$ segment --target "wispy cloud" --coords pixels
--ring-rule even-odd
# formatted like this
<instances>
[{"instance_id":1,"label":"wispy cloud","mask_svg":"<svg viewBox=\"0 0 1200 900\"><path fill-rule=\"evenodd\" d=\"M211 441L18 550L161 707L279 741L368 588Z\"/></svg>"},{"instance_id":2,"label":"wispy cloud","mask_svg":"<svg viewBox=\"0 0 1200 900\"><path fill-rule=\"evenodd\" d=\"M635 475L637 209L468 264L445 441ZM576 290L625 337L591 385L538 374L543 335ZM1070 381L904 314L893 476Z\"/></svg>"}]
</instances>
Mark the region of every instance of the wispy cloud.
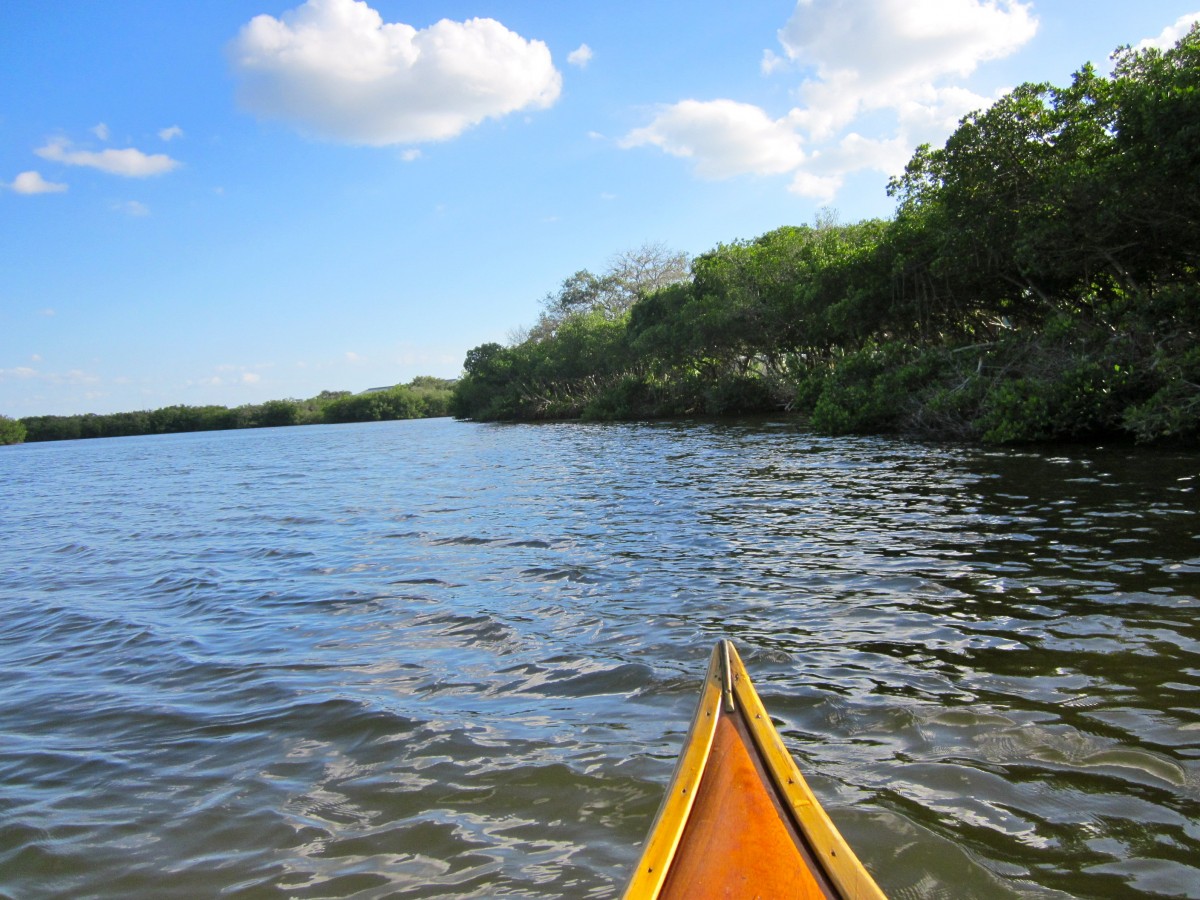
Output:
<instances>
[{"instance_id":1,"label":"wispy cloud","mask_svg":"<svg viewBox=\"0 0 1200 900\"><path fill-rule=\"evenodd\" d=\"M902 167L916 144L945 136L965 113L994 102L967 89L960 83L984 62L1010 55L1033 38L1038 25L1030 4L1011 0L798 0L789 20L778 33L780 51L766 50L759 64L763 75L774 78L793 71L802 77L793 94L799 102L783 116L776 117L757 107L727 99L686 100L660 108L652 122L625 135L622 147L653 146L691 161L699 177L793 174L792 191L825 202L833 198L848 173L870 168L892 175Z\"/></svg>"},{"instance_id":2,"label":"wispy cloud","mask_svg":"<svg viewBox=\"0 0 1200 900\"><path fill-rule=\"evenodd\" d=\"M112 208L116 211L135 217L144 217L150 215L150 209L144 204L139 201L133 200L129 200L113 204Z\"/></svg>"},{"instance_id":3,"label":"wispy cloud","mask_svg":"<svg viewBox=\"0 0 1200 900\"><path fill-rule=\"evenodd\" d=\"M0 380L27 380L38 377L38 371L30 367L21 366L10 368L0 368Z\"/></svg>"},{"instance_id":4,"label":"wispy cloud","mask_svg":"<svg viewBox=\"0 0 1200 900\"><path fill-rule=\"evenodd\" d=\"M26 366L20 366L12 368L0 369L0 380L38 381L49 384L79 386L99 384L102 378L92 373L79 369L74 369L63 372L46 372Z\"/></svg>"},{"instance_id":5,"label":"wispy cloud","mask_svg":"<svg viewBox=\"0 0 1200 900\"><path fill-rule=\"evenodd\" d=\"M173 170L181 164L165 154L147 154L134 148L118 149L108 149L101 151L78 150L68 139L56 138L34 152L43 159L67 165L93 168L111 174L127 177L138 178L159 175Z\"/></svg>"},{"instance_id":6,"label":"wispy cloud","mask_svg":"<svg viewBox=\"0 0 1200 900\"><path fill-rule=\"evenodd\" d=\"M26 171L17 175L9 186L15 193L26 195L32 195L50 193L60 193L68 190L68 185L64 183L46 181L37 171Z\"/></svg>"},{"instance_id":7,"label":"wispy cloud","mask_svg":"<svg viewBox=\"0 0 1200 900\"><path fill-rule=\"evenodd\" d=\"M362 0L310 0L278 18L260 14L243 27L229 49L231 62L240 79L239 98L244 108L261 116L288 122L308 133L344 143L378 146L450 139L489 118L499 118L519 110L549 107L561 92L561 77L544 42L525 39L493 19L477 18L458 23L444 19L420 31L404 23L385 23L381 15Z\"/></svg>"},{"instance_id":8,"label":"wispy cloud","mask_svg":"<svg viewBox=\"0 0 1200 900\"><path fill-rule=\"evenodd\" d=\"M567 62L572 65L582 68L586 67L593 57L593 51L585 42L567 56Z\"/></svg>"},{"instance_id":9,"label":"wispy cloud","mask_svg":"<svg viewBox=\"0 0 1200 900\"><path fill-rule=\"evenodd\" d=\"M184 133L182 128L176 124L162 129L158 133L158 137L165 142L169 142L182 137Z\"/></svg>"}]
</instances>

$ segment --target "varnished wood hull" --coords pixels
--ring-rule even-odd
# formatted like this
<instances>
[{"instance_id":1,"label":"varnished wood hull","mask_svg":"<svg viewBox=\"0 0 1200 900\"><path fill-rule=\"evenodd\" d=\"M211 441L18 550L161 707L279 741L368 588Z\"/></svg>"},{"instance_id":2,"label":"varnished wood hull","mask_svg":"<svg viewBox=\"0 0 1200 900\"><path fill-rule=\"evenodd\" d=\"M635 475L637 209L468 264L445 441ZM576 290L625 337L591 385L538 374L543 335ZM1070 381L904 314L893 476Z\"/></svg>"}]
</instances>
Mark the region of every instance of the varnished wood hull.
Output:
<instances>
[{"instance_id":1,"label":"varnished wood hull","mask_svg":"<svg viewBox=\"0 0 1200 900\"><path fill-rule=\"evenodd\" d=\"M625 891L626 900L657 898L845 898L881 900L885 897L821 808L770 721L732 643L722 640L714 649L701 699L671 784L643 848L642 857Z\"/></svg>"}]
</instances>

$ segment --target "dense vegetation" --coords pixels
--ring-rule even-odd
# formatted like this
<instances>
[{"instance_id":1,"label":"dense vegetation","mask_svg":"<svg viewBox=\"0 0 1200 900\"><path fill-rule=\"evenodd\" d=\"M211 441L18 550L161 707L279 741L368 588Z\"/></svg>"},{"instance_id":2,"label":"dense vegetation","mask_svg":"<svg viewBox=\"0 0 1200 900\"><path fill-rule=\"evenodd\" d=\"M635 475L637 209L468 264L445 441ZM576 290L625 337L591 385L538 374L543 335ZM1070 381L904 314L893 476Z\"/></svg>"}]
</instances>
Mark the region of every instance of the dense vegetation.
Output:
<instances>
[{"instance_id":1,"label":"dense vegetation","mask_svg":"<svg viewBox=\"0 0 1200 900\"><path fill-rule=\"evenodd\" d=\"M173 406L145 411L64 416L33 416L14 421L0 416L0 443L141 435L330 423L358 422L447 416L453 381L422 375L408 384L359 394L326 391L308 400L275 400L233 408L218 406ZM11 427L15 439L6 442Z\"/></svg>"},{"instance_id":2,"label":"dense vegetation","mask_svg":"<svg viewBox=\"0 0 1200 900\"><path fill-rule=\"evenodd\" d=\"M1197 442L1200 424L1200 30L1194 29L1171 50L1118 50L1111 77L1084 66L1065 88L1026 83L988 109L967 116L941 149L922 146L888 191L898 202L893 219L844 225L828 216L810 226L781 228L756 239L721 246L696 258L686 273L666 268L620 303L595 286L612 282L620 266L601 277L579 272L546 301L541 322L510 345L488 344L470 350L450 408L456 416L479 419L616 418L793 410L827 433L886 432L998 442L1075 439L1119 435L1145 441Z\"/></svg>"},{"instance_id":3,"label":"dense vegetation","mask_svg":"<svg viewBox=\"0 0 1200 900\"><path fill-rule=\"evenodd\" d=\"M25 439L26 433L25 427L21 422L13 420L5 416L0 415L0 446L8 444L20 443Z\"/></svg>"}]
</instances>

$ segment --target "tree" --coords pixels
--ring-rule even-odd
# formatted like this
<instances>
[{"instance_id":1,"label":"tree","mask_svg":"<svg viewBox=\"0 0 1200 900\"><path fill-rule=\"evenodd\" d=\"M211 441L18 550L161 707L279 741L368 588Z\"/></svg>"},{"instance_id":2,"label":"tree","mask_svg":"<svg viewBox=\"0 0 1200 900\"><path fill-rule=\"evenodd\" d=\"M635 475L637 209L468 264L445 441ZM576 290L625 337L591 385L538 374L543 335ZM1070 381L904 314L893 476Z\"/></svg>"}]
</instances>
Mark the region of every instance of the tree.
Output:
<instances>
[{"instance_id":1,"label":"tree","mask_svg":"<svg viewBox=\"0 0 1200 900\"><path fill-rule=\"evenodd\" d=\"M682 282L690 279L689 258L686 253L671 251L663 243L647 243L637 248L621 252L612 257L604 274L597 275L585 269L578 271L563 281L557 291L547 294L542 301L542 311L536 324L527 330L518 330L513 336L514 345L530 341L540 342L553 337L561 325L571 317L599 313L610 320L621 319L639 299L668 285Z\"/></svg>"},{"instance_id":2,"label":"tree","mask_svg":"<svg viewBox=\"0 0 1200 900\"><path fill-rule=\"evenodd\" d=\"M26 436L27 432L26 426L21 422L2 415L0 415L0 445L14 444L23 442Z\"/></svg>"},{"instance_id":3,"label":"tree","mask_svg":"<svg viewBox=\"0 0 1200 900\"><path fill-rule=\"evenodd\" d=\"M690 279L690 261L687 253L672 251L662 242L648 242L635 249L623 251L611 258L605 278L612 282L613 295L608 301L606 311L611 317L625 312L639 299L670 285L686 281Z\"/></svg>"}]
</instances>

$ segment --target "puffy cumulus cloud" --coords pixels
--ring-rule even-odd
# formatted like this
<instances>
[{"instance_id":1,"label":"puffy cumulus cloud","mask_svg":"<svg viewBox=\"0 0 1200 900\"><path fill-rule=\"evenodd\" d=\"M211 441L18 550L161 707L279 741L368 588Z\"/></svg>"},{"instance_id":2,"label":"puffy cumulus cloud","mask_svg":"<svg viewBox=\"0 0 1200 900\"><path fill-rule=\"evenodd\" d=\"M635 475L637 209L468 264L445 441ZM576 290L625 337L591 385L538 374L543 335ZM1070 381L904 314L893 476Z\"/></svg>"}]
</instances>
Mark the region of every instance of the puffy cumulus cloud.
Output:
<instances>
[{"instance_id":1,"label":"puffy cumulus cloud","mask_svg":"<svg viewBox=\"0 0 1200 900\"><path fill-rule=\"evenodd\" d=\"M37 155L47 160L68 165L94 168L110 174L136 178L155 176L174 170L181 163L164 154L147 154L134 148L118 149L108 149L101 151L77 150L67 139L57 138L35 151Z\"/></svg>"},{"instance_id":2,"label":"puffy cumulus cloud","mask_svg":"<svg viewBox=\"0 0 1200 900\"><path fill-rule=\"evenodd\" d=\"M789 60L816 71L799 89L803 105L792 119L818 137L826 135L852 122L861 111L898 108L914 104L940 108L964 99L959 89L938 87L940 81L949 77L966 78L983 62L1009 55L1033 38L1038 25L1029 5L1011 0L800 0L789 21L779 33L779 40ZM958 117L972 109L959 107Z\"/></svg>"},{"instance_id":3,"label":"puffy cumulus cloud","mask_svg":"<svg viewBox=\"0 0 1200 900\"><path fill-rule=\"evenodd\" d=\"M1145 39L1138 43L1134 49L1139 50L1154 48L1165 50L1170 48L1188 33L1193 26L1200 22L1200 11L1181 16L1171 25L1167 27L1157 36Z\"/></svg>"},{"instance_id":4,"label":"puffy cumulus cloud","mask_svg":"<svg viewBox=\"0 0 1200 900\"><path fill-rule=\"evenodd\" d=\"M26 195L32 195L48 193L60 193L68 190L68 184L46 181L37 171L26 171L17 175L9 187L16 193Z\"/></svg>"},{"instance_id":5,"label":"puffy cumulus cloud","mask_svg":"<svg viewBox=\"0 0 1200 900\"><path fill-rule=\"evenodd\" d=\"M443 20L421 31L404 23L388 23L363 0L311 0L279 17L259 15L244 26L229 48L231 62L241 80L238 97L245 108L258 115L289 122L314 135L347 143L378 146L450 139L488 118L498 118L523 109L550 107L561 93L561 77L544 42L525 39L493 19L477 18L462 22Z\"/></svg>"},{"instance_id":6,"label":"puffy cumulus cloud","mask_svg":"<svg viewBox=\"0 0 1200 900\"><path fill-rule=\"evenodd\" d=\"M622 147L653 145L672 155L692 159L697 176L718 179L746 173L769 175L790 172L803 163L805 156L799 135L784 121L774 121L761 109L752 105L726 100L705 101L687 100L661 109L650 124L629 133L621 142Z\"/></svg>"},{"instance_id":7,"label":"puffy cumulus cloud","mask_svg":"<svg viewBox=\"0 0 1200 900\"><path fill-rule=\"evenodd\" d=\"M778 119L758 107L729 100L684 101L660 110L650 124L630 132L621 143L626 147L650 145L693 161L697 175L708 176L791 174L791 192L829 203L852 171L874 170L890 175L900 172L918 143L943 139L966 113L994 102L960 83L984 62L1012 54L1032 38L1038 26L1029 4L1011 0L798 0L789 21L778 32L780 51L766 50L758 65L764 77L798 76L794 108Z\"/></svg>"}]
</instances>

